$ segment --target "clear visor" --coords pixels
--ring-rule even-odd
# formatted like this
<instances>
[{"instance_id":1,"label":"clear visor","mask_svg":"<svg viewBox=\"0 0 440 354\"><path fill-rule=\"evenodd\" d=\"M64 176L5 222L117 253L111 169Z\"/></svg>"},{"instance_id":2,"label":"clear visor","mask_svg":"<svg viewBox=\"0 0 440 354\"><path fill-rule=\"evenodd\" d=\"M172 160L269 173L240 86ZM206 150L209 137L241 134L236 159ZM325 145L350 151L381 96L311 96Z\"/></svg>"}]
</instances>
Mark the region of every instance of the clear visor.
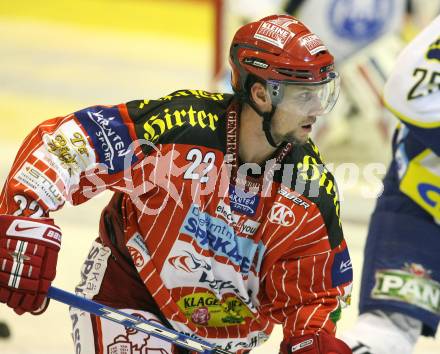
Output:
<instances>
[{"instance_id":1,"label":"clear visor","mask_svg":"<svg viewBox=\"0 0 440 354\"><path fill-rule=\"evenodd\" d=\"M332 72L328 81L322 83L312 84L282 83L268 81L268 90L272 97L272 102L281 110L292 112L305 116L319 116L324 115L330 112L334 106L338 98L339 94L340 82L338 73Z\"/></svg>"}]
</instances>

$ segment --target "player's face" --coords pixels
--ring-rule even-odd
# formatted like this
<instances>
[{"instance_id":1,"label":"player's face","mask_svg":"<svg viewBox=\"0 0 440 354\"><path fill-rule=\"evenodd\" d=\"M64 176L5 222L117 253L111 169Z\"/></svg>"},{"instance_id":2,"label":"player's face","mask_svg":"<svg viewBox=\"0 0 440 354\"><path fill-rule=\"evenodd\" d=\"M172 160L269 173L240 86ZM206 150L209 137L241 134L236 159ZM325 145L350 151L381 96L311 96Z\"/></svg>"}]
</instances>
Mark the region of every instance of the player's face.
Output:
<instances>
[{"instance_id":1,"label":"player's face","mask_svg":"<svg viewBox=\"0 0 440 354\"><path fill-rule=\"evenodd\" d=\"M298 144L302 144L306 143L311 132L313 124L316 122L316 117L321 108L320 102L313 91L313 87L305 87L291 86L286 88L282 102L278 105L274 116L272 120L272 135L277 143L284 141Z\"/></svg>"},{"instance_id":2,"label":"player's face","mask_svg":"<svg viewBox=\"0 0 440 354\"><path fill-rule=\"evenodd\" d=\"M334 86L331 82L323 85L288 85L284 87L283 97L281 101L278 105L274 116L272 120L272 135L277 143L284 141L298 144L302 144L306 143L318 116L328 113L331 109L336 101L338 92L334 90Z\"/></svg>"},{"instance_id":3,"label":"player's face","mask_svg":"<svg viewBox=\"0 0 440 354\"><path fill-rule=\"evenodd\" d=\"M289 142L297 144L302 144L306 143L312 130L313 125L316 121L316 116L311 115L309 116L304 116L296 115L292 113L288 114L286 112L277 110L272 120L272 127L271 131L274 139L277 144L283 142Z\"/></svg>"}]
</instances>

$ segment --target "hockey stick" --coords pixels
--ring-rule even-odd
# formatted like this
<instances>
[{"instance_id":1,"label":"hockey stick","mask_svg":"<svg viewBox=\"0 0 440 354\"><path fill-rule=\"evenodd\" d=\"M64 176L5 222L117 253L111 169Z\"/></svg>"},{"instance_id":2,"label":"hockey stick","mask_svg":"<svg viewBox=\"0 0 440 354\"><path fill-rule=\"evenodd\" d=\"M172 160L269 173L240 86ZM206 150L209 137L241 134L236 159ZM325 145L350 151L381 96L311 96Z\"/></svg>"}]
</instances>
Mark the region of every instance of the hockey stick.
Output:
<instances>
[{"instance_id":1,"label":"hockey stick","mask_svg":"<svg viewBox=\"0 0 440 354\"><path fill-rule=\"evenodd\" d=\"M232 354L205 341L198 338L194 338L157 324L131 315L110 307L51 286L48 292L48 297L52 299L81 310L91 313L127 327L135 329L139 331L159 338L179 346L205 354Z\"/></svg>"}]
</instances>

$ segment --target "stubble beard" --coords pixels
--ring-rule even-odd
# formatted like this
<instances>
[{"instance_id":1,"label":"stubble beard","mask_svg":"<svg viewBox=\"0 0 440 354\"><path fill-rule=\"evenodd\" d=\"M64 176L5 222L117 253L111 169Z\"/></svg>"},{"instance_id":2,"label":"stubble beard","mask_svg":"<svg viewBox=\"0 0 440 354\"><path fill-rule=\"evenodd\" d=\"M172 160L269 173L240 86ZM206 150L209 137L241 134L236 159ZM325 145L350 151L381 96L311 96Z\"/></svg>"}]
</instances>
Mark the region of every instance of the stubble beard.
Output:
<instances>
[{"instance_id":1,"label":"stubble beard","mask_svg":"<svg viewBox=\"0 0 440 354\"><path fill-rule=\"evenodd\" d=\"M298 146L305 145L307 142L309 138L309 136L308 135L302 139L297 137L294 132L292 132L282 135L278 135L274 136L275 141L280 142L278 143L284 142L291 143L294 145Z\"/></svg>"}]
</instances>

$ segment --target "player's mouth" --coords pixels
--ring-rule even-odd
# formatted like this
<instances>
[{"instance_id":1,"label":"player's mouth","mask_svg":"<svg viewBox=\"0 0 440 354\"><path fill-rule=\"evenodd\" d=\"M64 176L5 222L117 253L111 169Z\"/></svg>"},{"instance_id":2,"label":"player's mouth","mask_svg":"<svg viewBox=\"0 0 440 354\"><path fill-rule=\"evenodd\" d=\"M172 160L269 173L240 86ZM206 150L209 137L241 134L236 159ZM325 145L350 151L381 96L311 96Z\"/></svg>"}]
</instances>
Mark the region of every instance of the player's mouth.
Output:
<instances>
[{"instance_id":1,"label":"player's mouth","mask_svg":"<svg viewBox=\"0 0 440 354\"><path fill-rule=\"evenodd\" d=\"M312 124L308 124L306 125L302 125L302 128L308 132L311 132L312 128Z\"/></svg>"},{"instance_id":2,"label":"player's mouth","mask_svg":"<svg viewBox=\"0 0 440 354\"><path fill-rule=\"evenodd\" d=\"M310 122L312 123L306 124L301 125L302 129L308 133L310 133L312 131L312 127L314 123L315 122Z\"/></svg>"},{"instance_id":3,"label":"player's mouth","mask_svg":"<svg viewBox=\"0 0 440 354\"><path fill-rule=\"evenodd\" d=\"M316 122L316 118L314 119L313 120L308 122L308 124L304 124L300 126L303 128L307 133L308 131L308 133L312 131L312 125Z\"/></svg>"}]
</instances>

